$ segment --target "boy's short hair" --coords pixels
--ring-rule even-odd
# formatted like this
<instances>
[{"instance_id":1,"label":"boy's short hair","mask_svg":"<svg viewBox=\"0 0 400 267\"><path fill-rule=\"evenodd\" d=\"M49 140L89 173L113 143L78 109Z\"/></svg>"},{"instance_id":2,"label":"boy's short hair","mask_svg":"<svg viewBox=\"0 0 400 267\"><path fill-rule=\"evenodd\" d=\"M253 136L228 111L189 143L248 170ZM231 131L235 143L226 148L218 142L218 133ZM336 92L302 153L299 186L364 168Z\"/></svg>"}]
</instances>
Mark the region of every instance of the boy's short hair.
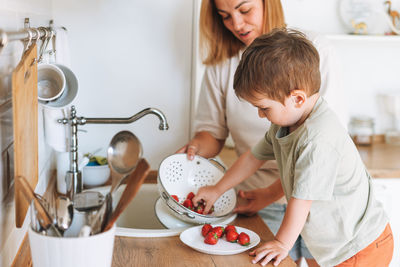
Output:
<instances>
[{"instance_id":1,"label":"boy's short hair","mask_svg":"<svg viewBox=\"0 0 400 267\"><path fill-rule=\"evenodd\" d=\"M319 68L319 56L318 52L311 42L301 32L294 30L283 28L281 29L274 29L271 33L263 35L255 39L251 45L245 50L243 54L234 76L234 87L236 95L241 98L254 98L256 93L263 95L273 100L283 103L293 90L300 89L304 90L309 96L319 92L321 80Z\"/></svg>"}]
</instances>

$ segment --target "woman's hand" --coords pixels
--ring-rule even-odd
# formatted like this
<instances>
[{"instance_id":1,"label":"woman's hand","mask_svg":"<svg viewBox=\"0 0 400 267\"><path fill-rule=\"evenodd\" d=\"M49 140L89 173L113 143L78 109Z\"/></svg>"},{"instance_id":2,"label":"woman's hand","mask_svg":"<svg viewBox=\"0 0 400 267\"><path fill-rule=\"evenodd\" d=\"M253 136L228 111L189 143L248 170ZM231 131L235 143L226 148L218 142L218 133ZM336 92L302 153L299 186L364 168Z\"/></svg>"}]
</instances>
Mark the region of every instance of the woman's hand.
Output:
<instances>
[{"instance_id":1,"label":"woman's hand","mask_svg":"<svg viewBox=\"0 0 400 267\"><path fill-rule=\"evenodd\" d=\"M187 157L189 160L193 160L194 158L194 157L199 150L197 146L193 144L189 143L182 147L177 151L174 153L187 153Z\"/></svg>"},{"instance_id":2,"label":"woman's hand","mask_svg":"<svg viewBox=\"0 0 400 267\"><path fill-rule=\"evenodd\" d=\"M193 160L195 155L201 156L205 158L215 157L219 153L223 147L225 140L221 140L214 138L209 132L204 131L195 133L194 138L189 141L189 143L179 149L174 153L187 153L187 157L189 160Z\"/></svg>"},{"instance_id":3,"label":"woman's hand","mask_svg":"<svg viewBox=\"0 0 400 267\"><path fill-rule=\"evenodd\" d=\"M206 186L200 188L195 196L192 200L195 207L197 207L198 203L200 202L204 202L205 206L204 210L204 214L208 214L208 213L215 202L219 197L221 194L217 188L216 186Z\"/></svg>"},{"instance_id":4,"label":"woman's hand","mask_svg":"<svg viewBox=\"0 0 400 267\"><path fill-rule=\"evenodd\" d=\"M273 200L271 200L271 195L266 192L266 188L259 188L261 189L250 190L252 191L247 191L239 190L238 193L238 204L234 210L232 211L234 212L248 216L252 216L260 210L267 206L273 202ZM245 201L240 201L240 199L242 199ZM241 203L245 202L244 203L246 204L239 204Z\"/></svg>"},{"instance_id":5,"label":"woman's hand","mask_svg":"<svg viewBox=\"0 0 400 267\"><path fill-rule=\"evenodd\" d=\"M281 261L287 257L290 249L289 247L277 240L273 240L265 243L263 245L252 251L248 254L255 257L252 261L253 265L261 260L261 265L264 266L270 262L270 261L274 260L273 264L274 266L278 266Z\"/></svg>"},{"instance_id":6,"label":"woman's hand","mask_svg":"<svg viewBox=\"0 0 400 267\"><path fill-rule=\"evenodd\" d=\"M281 184L280 179L277 179L274 183L269 186L265 188L261 188L249 191L245 191L239 190L238 197L245 200L246 204L238 204L234 211L235 212L249 216L254 214L265 207L280 199L284 194ZM240 203L240 198L237 203Z\"/></svg>"}]
</instances>

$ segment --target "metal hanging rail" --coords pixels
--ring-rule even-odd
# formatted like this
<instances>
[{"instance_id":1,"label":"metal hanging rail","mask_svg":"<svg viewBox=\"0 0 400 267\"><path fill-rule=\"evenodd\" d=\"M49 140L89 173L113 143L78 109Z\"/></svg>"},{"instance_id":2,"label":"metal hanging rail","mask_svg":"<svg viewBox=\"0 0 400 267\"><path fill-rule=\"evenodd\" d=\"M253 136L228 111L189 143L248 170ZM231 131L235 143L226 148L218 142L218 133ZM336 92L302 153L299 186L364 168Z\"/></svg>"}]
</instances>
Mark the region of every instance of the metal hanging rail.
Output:
<instances>
[{"instance_id":1,"label":"metal hanging rail","mask_svg":"<svg viewBox=\"0 0 400 267\"><path fill-rule=\"evenodd\" d=\"M29 26L29 18L25 18L24 26L25 28L19 31L13 31L7 32L0 29L0 53L5 46L10 42L15 41L23 41L25 44L25 51L32 43L32 41L42 40L42 45L40 49L40 55L42 55L49 42L55 35L54 31L52 27L52 20L49 27L43 27L33 28Z\"/></svg>"}]
</instances>

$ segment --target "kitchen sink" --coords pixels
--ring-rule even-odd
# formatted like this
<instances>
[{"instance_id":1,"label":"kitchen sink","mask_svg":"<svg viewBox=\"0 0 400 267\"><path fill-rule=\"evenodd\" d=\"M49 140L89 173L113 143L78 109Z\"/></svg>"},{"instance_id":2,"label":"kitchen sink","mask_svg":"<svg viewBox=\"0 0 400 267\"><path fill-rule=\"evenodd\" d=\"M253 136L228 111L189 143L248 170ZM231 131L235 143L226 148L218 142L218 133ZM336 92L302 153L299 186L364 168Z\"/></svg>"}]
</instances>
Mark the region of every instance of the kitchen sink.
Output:
<instances>
[{"instance_id":1,"label":"kitchen sink","mask_svg":"<svg viewBox=\"0 0 400 267\"><path fill-rule=\"evenodd\" d=\"M181 221L173 215L173 211L169 209L161 198L158 189L157 184L143 184L137 194L117 220L116 234L117 236L140 237L159 237L176 236L186 229L198 225ZM115 207L126 186L122 184L115 193L113 200L113 207ZM223 224L227 224L231 222L236 218L236 214L231 214L217 223ZM95 188L90 190L101 192L104 196L109 192L110 186Z\"/></svg>"},{"instance_id":2,"label":"kitchen sink","mask_svg":"<svg viewBox=\"0 0 400 267\"><path fill-rule=\"evenodd\" d=\"M180 234L184 230L191 226L191 225L182 226L183 224L168 228L163 225L157 217L155 210L155 205L160 195L156 184L143 184L137 194L125 210L120 216L117 221L116 236L143 237L158 237L175 236ZM113 201L113 206L115 207L126 185L121 185L116 192ZM95 188L91 190L100 192L105 195L110 189L109 185L105 187Z\"/></svg>"}]
</instances>

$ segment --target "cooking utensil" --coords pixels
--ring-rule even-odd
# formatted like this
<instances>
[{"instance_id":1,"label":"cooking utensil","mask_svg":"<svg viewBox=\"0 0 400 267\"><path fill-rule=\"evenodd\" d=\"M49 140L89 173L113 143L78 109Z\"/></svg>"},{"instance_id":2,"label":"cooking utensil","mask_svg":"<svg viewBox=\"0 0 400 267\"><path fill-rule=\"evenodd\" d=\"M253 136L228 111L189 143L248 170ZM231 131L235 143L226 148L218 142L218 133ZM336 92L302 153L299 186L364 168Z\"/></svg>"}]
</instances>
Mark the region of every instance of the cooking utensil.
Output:
<instances>
[{"instance_id":1,"label":"cooking utensil","mask_svg":"<svg viewBox=\"0 0 400 267\"><path fill-rule=\"evenodd\" d=\"M24 177L20 176L18 176L16 182L20 184L19 185L22 191L21 190L20 194L23 194L28 203L34 202L34 206L37 212L36 215L38 219L40 225L44 230L48 230L49 229L55 233L58 237L62 236L58 229L55 226L51 217L41 203L28 183Z\"/></svg>"},{"instance_id":2,"label":"cooking utensil","mask_svg":"<svg viewBox=\"0 0 400 267\"><path fill-rule=\"evenodd\" d=\"M116 207L108 220L106 225L102 231L106 231L112 228L113 225L120 215L125 209L135 196L148 174L150 170L150 166L145 159L141 159L133 173L128 177L127 185L126 186Z\"/></svg>"},{"instance_id":3,"label":"cooking utensil","mask_svg":"<svg viewBox=\"0 0 400 267\"><path fill-rule=\"evenodd\" d=\"M31 221L30 223L32 230L34 230L36 232L45 234L45 232L41 227L39 221L37 217L37 211L34 204L34 201L31 201L30 208L30 217Z\"/></svg>"},{"instance_id":4,"label":"cooking utensil","mask_svg":"<svg viewBox=\"0 0 400 267\"><path fill-rule=\"evenodd\" d=\"M109 194L106 195L106 205L105 218L102 224L102 228L103 230L111 215L112 211L112 196L115 191L126 177L135 169L138 162L142 155L142 147L140 142L136 136L132 133L128 131L121 131L115 135L112 139L108 148L107 154L107 158L111 171L112 185Z\"/></svg>"},{"instance_id":5,"label":"cooking utensil","mask_svg":"<svg viewBox=\"0 0 400 267\"><path fill-rule=\"evenodd\" d=\"M172 211L174 215L180 219L190 223L212 223L224 219L230 215L236 204L237 198L233 188L224 193L214 204L214 213L207 215L199 214L185 207L181 204L173 199L170 195L177 195L181 203L186 199L187 193L192 192L196 194L199 188L208 185L215 185L223 176L225 172L211 162L217 162L213 159L208 160L197 155L192 161L188 160L186 154L175 154L164 159L160 165L158 175L158 186L161 197ZM220 165L223 170L224 167Z\"/></svg>"},{"instance_id":6,"label":"cooking utensil","mask_svg":"<svg viewBox=\"0 0 400 267\"><path fill-rule=\"evenodd\" d=\"M108 148L107 155L108 163L110 167L112 184L109 192L106 196L104 202L101 206L98 212L92 221L90 226L92 230L92 234L95 234L104 229L112 213L112 195L126 177L135 169L138 162L142 155L142 147L140 142L134 134L128 131L121 131L113 137Z\"/></svg>"},{"instance_id":7,"label":"cooking utensil","mask_svg":"<svg viewBox=\"0 0 400 267\"><path fill-rule=\"evenodd\" d=\"M111 141L107 151L107 158L111 171L112 183L110 191L111 195L126 176L134 170L139 160L142 156L142 147L140 142L136 136L132 133L128 131L121 131L114 136Z\"/></svg>"},{"instance_id":8,"label":"cooking utensil","mask_svg":"<svg viewBox=\"0 0 400 267\"><path fill-rule=\"evenodd\" d=\"M59 196L57 197L56 202L56 215L57 227L62 233L68 229L72 222L74 213L73 210L73 205L69 198L65 196Z\"/></svg>"},{"instance_id":9,"label":"cooking utensil","mask_svg":"<svg viewBox=\"0 0 400 267\"><path fill-rule=\"evenodd\" d=\"M86 211L96 209L100 207L104 202L104 197L100 192L94 191L83 191L83 192L76 194L75 194L73 202L73 207L79 211Z\"/></svg>"},{"instance_id":10,"label":"cooking utensil","mask_svg":"<svg viewBox=\"0 0 400 267\"><path fill-rule=\"evenodd\" d=\"M37 65L35 60L37 55L37 49L36 44L32 44L29 49L25 53L12 75L12 95L14 150L14 177L22 176L29 180L29 184L35 187L38 180L38 120ZM31 201L25 202L24 198L20 192L20 183L15 183L15 207L16 225L18 228L22 226Z\"/></svg>"}]
</instances>

